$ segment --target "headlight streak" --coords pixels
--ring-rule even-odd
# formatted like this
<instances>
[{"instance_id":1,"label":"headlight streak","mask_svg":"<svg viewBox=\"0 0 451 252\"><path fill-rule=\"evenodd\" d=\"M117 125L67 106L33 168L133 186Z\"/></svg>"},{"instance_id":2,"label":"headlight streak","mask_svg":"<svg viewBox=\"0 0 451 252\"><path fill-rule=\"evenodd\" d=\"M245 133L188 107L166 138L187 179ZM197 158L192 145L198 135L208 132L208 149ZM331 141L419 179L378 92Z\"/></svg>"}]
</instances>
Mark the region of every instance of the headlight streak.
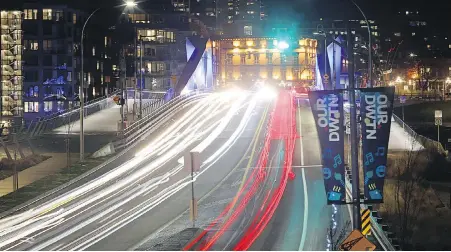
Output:
<instances>
[{"instance_id":1,"label":"headlight streak","mask_svg":"<svg viewBox=\"0 0 451 252\"><path fill-rule=\"evenodd\" d=\"M143 214L151 210L166 199L170 197L191 183L190 177L186 177L185 179L181 180L167 188L152 198L144 202L120 216L99 228L103 232L92 232L95 236L85 241L77 247L69 249L72 250L83 250L124 226L139 217ZM233 145L237 140L239 136L238 134L233 134L236 138L228 143L226 143L221 147L227 146L227 148L220 148L212 155L217 156L216 161L211 163L205 168L206 164L202 165L202 171L195 175L194 181L201 175L214 165L214 163L222 157ZM250 118L243 117L239 126L235 132L241 132L242 133ZM47 247L47 244L33 248L33 250L39 250ZM156 196L160 196L155 202L151 202ZM107 226L109 226L106 230L102 230ZM167 192L161 196L163 192ZM86 237L90 237L90 235L86 235ZM226 151L220 152L225 149ZM68 246L64 248L67 249ZM81 240L82 238L77 239Z\"/></svg>"},{"instance_id":2,"label":"headlight streak","mask_svg":"<svg viewBox=\"0 0 451 252\"><path fill-rule=\"evenodd\" d=\"M103 175L96 180L84 185L85 190L79 191L75 189L61 196L47 204L41 207L30 210L18 216L12 216L7 220L9 221L2 224L4 225L0 225L0 230L4 230L28 219L35 217L38 213L47 212L43 209L50 209L54 206L60 204L65 201L69 198L75 198L75 196L81 196L95 189L105 183L105 182L114 180L114 178L119 176L123 174L131 168L136 166L140 163L145 160L145 157L141 157L135 158L126 162L122 165L115 169ZM203 105L207 106L211 100L205 99L204 101L197 104L193 109L195 112L198 108L198 107ZM159 144L166 144L164 141ZM187 113L189 115L193 113ZM185 120L185 117L181 118Z\"/></svg>"},{"instance_id":3,"label":"headlight streak","mask_svg":"<svg viewBox=\"0 0 451 252\"><path fill-rule=\"evenodd\" d=\"M75 196L80 196L85 194L103 184L108 181L114 180L116 176L117 177L123 173L127 172L129 166L131 168L137 165L145 159L144 157L138 157L127 162L123 165L119 167L115 170L106 174L98 179L86 185L80 190L76 189L68 194L64 195L65 197L58 200L54 203L46 204L49 205L55 205L59 204L64 201L69 197L75 198ZM14 229L14 224L21 223L19 222L23 220L13 219L13 222L7 223ZM46 212L40 209L50 208L46 206L34 210L34 215L40 212ZM31 221L32 222L36 222L36 219L25 222L29 225ZM27 218L27 215L22 215L22 218ZM27 235L31 232L29 231L25 233ZM0 243L0 246L3 246L3 243ZM12 231L5 230L9 233ZM32 213L29 215L33 215L33 211ZM30 216L33 217L35 216Z\"/></svg>"},{"instance_id":4,"label":"headlight streak","mask_svg":"<svg viewBox=\"0 0 451 252\"><path fill-rule=\"evenodd\" d=\"M85 206L102 197L105 197L107 193L111 193L113 191L107 190L107 192L99 193L93 197L89 201L84 204L80 204L79 206L76 206L72 209L67 211L64 215L66 216ZM134 167L146 159L142 157L140 157L129 161L129 162L125 163L124 166L130 167ZM29 213L22 214L20 215L22 218L26 218L30 215L37 212L41 212L40 210L47 207L42 207L40 208L31 210L31 214ZM160 161L161 162L155 162L158 164L154 165L150 165L142 169L147 172L151 171L160 164L165 163ZM24 234L19 235L23 237L24 237L30 233L36 232L35 231L29 230ZM163 183L168 181L169 177L165 176L162 181L159 182L159 184ZM0 246L3 246L12 240L8 240L1 243L0 242ZM174 152L170 152L171 155L165 154L167 155L163 155L163 159L165 157L171 158L167 156L173 156ZM143 174L141 171L138 175L133 176L133 179L137 178ZM145 191L147 195L149 192L148 193L149 188L142 188L142 191ZM115 175L118 173L112 172L108 174L110 176ZM103 179L101 183L104 181L108 181L111 179L105 179L106 176L101 179ZM84 189L84 194L88 193L91 190L89 190ZM183 187L190 183L190 181L188 181L181 187ZM34 219L30 220L35 222L40 219L36 218ZM204 134L209 131L211 127L207 130L202 133ZM181 167L177 167L178 171L182 169L182 165ZM150 185L150 189L155 187L155 185ZM95 189L96 187L91 186L90 189ZM196 178L201 174L204 172L197 174ZM167 197L169 197L175 193L176 192L172 193ZM215 153L217 157L219 152L219 151ZM233 137L237 137L237 134L234 134ZM126 182L128 182L132 180L131 178L130 180L126 180ZM49 215L45 215L45 217L49 218ZM49 222L46 222L46 223L48 227ZM226 148L221 148L222 151ZM16 240L20 240L16 237L15 241ZM241 128L237 129L242 131ZM228 143L229 143L233 141L228 141ZM54 204L48 204L51 205L56 205ZM65 199L68 196L66 195ZM249 121L249 119L245 122ZM211 165L207 167L211 167ZM122 183L122 185L124 184L126 183ZM156 187L158 187L158 185L156 185ZM42 225L38 225L41 226L42 229ZM248 115L247 112L246 115ZM26 223L29 224L29 222ZM120 168L122 167L117 167Z\"/></svg>"}]
</instances>

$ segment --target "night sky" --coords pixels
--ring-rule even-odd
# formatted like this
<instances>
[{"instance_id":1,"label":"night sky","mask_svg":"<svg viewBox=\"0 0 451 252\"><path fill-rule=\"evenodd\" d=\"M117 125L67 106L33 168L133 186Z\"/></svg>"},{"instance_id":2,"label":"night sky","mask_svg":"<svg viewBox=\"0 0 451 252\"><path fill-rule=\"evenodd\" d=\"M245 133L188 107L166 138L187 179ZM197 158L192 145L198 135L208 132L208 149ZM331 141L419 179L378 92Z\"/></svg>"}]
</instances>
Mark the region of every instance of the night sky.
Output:
<instances>
[{"instance_id":1,"label":"night sky","mask_svg":"<svg viewBox=\"0 0 451 252\"><path fill-rule=\"evenodd\" d=\"M396 13L400 11L404 12L409 9L418 9L425 18L428 23L441 29L451 30L449 24L451 13L451 0L355 0L361 7L370 19L389 19L394 17ZM295 17L301 13L307 19L316 20L321 17L327 19L343 19L349 16L356 18L360 18L361 16L358 11L349 0L265 0L268 13L273 16L284 15L291 12L291 16ZM74 7L89 10L102 6L111 6L117 4L121 4L121 0L41 0L40 2L54 4L68 4ZM38 2L37 0L17 0L13 1L7 0L0 0L0 8L20 8L24 2ZM146 2L161 1L159 0L139 0Z\"/></svg>"}]
</instances>

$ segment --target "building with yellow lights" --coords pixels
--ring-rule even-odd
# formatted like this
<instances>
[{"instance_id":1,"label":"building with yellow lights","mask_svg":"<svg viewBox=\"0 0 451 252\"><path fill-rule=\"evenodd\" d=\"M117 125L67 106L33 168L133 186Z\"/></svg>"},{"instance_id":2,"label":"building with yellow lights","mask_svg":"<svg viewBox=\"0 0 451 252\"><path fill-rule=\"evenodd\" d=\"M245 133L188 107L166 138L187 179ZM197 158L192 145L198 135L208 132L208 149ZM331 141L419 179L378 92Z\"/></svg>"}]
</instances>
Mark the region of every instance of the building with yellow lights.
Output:
<instances>
[{"instance_id":1,"label":"building with yellow lights","mask_svg":"<svg viewBox=\"0 0 451 252\"><path fill-rule=\"evenodd\" d=\"M264 81L277 84L288 85L296 85L309 86L314 84L315 74L317 41L313 39L286 40L286 41L274 38L251 38L224 38L216 41L216 48L218 76L218 82L222 85L226 85L234 83L242 85L251 85L257 81Z\"/></svg>"},{"instance_id":2,"label":"building with yellow lights","mask_svg":"<svg viewBox=\"0 0 451 252\"><path fill-rule=\"evenodd\" d=\"M2 128L2 136L9 134L13 125L20 126L23 116L23 106L22 93L23 85L22 62L22 12L18 11L0 11L0 20L1 24L0 28L1 36L0 42L1 50L0 58L1 62L1 67L0 78L1 82L0 91L1 100L0 105L0 128Z\"/></svg>"}]
</instances>

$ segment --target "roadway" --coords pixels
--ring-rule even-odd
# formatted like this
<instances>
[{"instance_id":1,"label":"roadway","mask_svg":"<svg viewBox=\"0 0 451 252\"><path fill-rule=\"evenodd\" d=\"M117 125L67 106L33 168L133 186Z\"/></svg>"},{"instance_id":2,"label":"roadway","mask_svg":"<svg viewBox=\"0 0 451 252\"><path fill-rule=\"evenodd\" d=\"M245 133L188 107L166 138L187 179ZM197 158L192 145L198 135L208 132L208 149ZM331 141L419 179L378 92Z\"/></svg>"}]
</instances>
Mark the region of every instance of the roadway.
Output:
<instances>
[{"instance_id":1,"label":"roadway","mask_svg":"<svg viewBox=\"0 0 451 252\"><path fill-rule=\"evenodd\" d=\"M296 175L294 180L288 182L286 189L274 216L263 232L250 249L250 250L277 251L325 251L327 248L327 230L334 225L331 222L333 210L333 206L327 205L324 187L323 177L321 167L320 145L312 113L307 103L301 103L296 112L296 116L297 130L300 136L296 143L293 165L293 171ZM344 227L345 222L350 220L350 214L347 206L337 206L337 214L334 219L337 223L337 228L340 229Z\"/></svg>"},{"instance_id":2,"label":"roadway","mask_svg":"<svg viewBox=\"0 0 451 252\"><path fill-rule=\"evenodd\" d=\"M201 151L202 171L195 174L195 192L197 199L209 194L235 169L233 164L238 164L255 138L257 128L261 126L268 102L259 100L255 94L229 94L214 94L196 104L183 117L176 121L159 137L149 142L148 146L127 161L97 179L80 186L65 194L41 204L26 212L0 220L0 249L6 250L126 250L134 247L186 211L191 198L190 181L190 172L183 168L183 153L195 147Z\"/></svg>"}]
</instances>

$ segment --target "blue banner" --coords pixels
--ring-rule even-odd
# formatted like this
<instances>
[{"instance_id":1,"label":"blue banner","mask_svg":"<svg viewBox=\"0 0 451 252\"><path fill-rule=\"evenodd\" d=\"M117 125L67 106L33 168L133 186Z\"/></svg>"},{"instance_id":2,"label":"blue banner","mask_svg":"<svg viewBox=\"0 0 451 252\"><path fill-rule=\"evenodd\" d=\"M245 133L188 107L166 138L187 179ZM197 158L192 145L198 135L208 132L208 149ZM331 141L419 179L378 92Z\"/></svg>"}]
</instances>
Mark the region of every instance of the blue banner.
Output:
<instances>
[{"instance_id":1,"label":"blue banner","mask_svg":"<svg viewBox=\"0 0 451 252\"><path fill-rule=\"evenodd\" d=\"M394 87L383 87L379 88L364 88L360 89L360 94L361 106L360 106L362 134L362 153L364 177L364 192L365 202L372 203L383 203L383 193L384 181L386 174L387 156L387 152L390 133L391 121L394 97Z\"/></svg>"},{"instance_id":2,"label":"blue banner","mask_svg":"<svg viewBox=\"0 0 451 252\"><path fill-rule=\"evenodd\" d=\"M325 188L328 204L346 204L344 155L344 127L343 98L340 90L325 90L323 91L315 91L309 92L309 98L320 142L322 158L323 174Z\"/></svg>"}]
</instances>

